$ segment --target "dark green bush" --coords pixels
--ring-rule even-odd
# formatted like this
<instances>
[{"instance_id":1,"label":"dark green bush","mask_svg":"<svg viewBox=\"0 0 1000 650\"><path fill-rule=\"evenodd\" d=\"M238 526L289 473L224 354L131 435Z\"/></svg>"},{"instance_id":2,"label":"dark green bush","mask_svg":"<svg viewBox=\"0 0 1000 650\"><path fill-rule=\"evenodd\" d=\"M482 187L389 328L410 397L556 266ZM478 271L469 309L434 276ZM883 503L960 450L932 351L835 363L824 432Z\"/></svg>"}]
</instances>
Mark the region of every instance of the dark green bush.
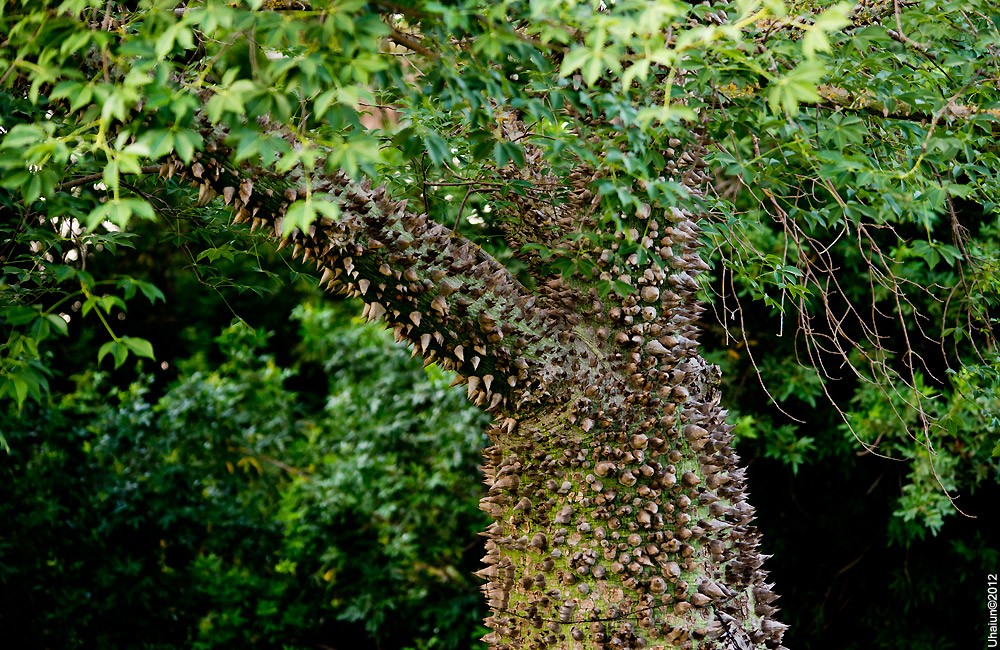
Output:
<instances>
[{"instance_id":1,"label":"dark green bush","mask_svg":"<svg viewBox=\"0 0 1000 650\"><path fill-rule=\"evenodd\" d=\"M468 648L482 618L481 600L472 574L481 552L475 533L485 525L476 505L481 484L477 468L485 420L448 387L449 378L433 367L426 372L379 329L352 323L345 310L305 305L296 312L302 331L299 360L312 377L325 376L329 385L315 388L326 400L302 399L288 388L296 369L277 365L263 334L238 324L216 339L223 362L212 368L202 354L179 362L180 376L160 396L146 378L119 389L98 372L77 376L75 390L43 407L29 404L23 413L3 412L0 427L11 447L0 468L0 636L17 648L300 648L338 645L350 638L354 647Z\"/></svg>"}]
</instances>

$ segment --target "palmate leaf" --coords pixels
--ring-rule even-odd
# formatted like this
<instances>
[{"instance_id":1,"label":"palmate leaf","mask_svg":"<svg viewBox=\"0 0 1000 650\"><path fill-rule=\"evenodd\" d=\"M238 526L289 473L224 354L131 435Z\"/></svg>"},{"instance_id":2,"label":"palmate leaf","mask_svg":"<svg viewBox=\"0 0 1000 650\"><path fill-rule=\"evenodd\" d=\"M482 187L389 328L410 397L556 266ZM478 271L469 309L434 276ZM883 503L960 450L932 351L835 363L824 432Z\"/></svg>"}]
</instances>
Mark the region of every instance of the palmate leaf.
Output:
<instances>
[{"instance_id":1,"label":"palmate leaf","mask_svg":"<svg viewBox=\"0 0 1000 650\"><path fill-rule=\"evenodd\" d=\"M824 64L819 60L813 59L801 62L792 70L773 81L768 89L767 100L771 111L776 114L784 114L791 117L798 115L801 104L819 101L820 96L817 90L817 85L822 79L826 71Z\"/></svg>"},{"instance_id":2,"label":"palmate leaf","mask_svg":"<svg viewBox=\"0 0 1000 650\"><path fill-rule=\"evenodd\" d=\"M802 44L803 54L808 58L812 58L816 53L830 51L831 45L827 35L836 32L851 24L850 15L853 9L852 3L841 2L825 10L816 17L812 25L807 28L802 38Z\"/></svg>"},{"instance_id":3,"label":"palmate leaf","mask_svg":"<svg viewBox=\"0 0 1000 650\"><path fill-rule=\"evenodd\" d=\"M145 339L125 336L105 343L99 348L97 356L98 363L101 363L106 356L110 355L114 362L114 368L117 369L121 367L127 359L130 353L140 357L155 359L151 342Z\"/></svg>"},{"instance_id":4,"label":"palmate leaf","mask_svg":"<svg viewBox=\"0 0 1000 650\"><path fill-rule=\"evenodd\" d=\"M335 220L340 216L340 209L336 202L309 197L295 202L290 206L282 222L281 231L282 236L287 236L297 229L303 231L307 231L310 225L318 218L323 217Z\"/></svg>"}]
</instances>

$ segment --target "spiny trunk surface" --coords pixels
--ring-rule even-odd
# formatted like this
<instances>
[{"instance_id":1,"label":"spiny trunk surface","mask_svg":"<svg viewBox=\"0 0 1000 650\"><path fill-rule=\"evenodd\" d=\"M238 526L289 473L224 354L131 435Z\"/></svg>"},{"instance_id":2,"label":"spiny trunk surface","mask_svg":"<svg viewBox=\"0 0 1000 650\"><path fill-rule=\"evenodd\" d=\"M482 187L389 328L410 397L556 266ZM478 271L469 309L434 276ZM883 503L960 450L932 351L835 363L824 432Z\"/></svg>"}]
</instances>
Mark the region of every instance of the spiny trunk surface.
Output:
<instances>
[{"instance_id":1,"label":"spiny trunk surface","mask_svg":"<svg viewBox=\"0 0 1000 650\"><path fill-rule=\"evenodd\" d=\"M531 292L475 244L388 197L384 189L356 183L341 175L311 180L312 196L337 202L342 214L290 235L296 257L315 262L325 284L362 296L369 319L384 319L399 340L409 341L425 358L457 371L472 401L495 414L485 466L488 493L480 506L496 520L487 531L484 590L491 609L486 640L492 650L620 650L646 648L778 648L785 626L772 619L774 595L767 584L739 464L717 391L718 371L698 355L696 276L708 267L698 256L698 228L689 215L679 210L655 216L640 209L639 228L608 235L606 250L590 249L581 237L578 251L599 259L596 275L630 285L629 295L600 297L593 285L540 275L538 260L525 260L538 283ZM193 164L166 163L161 173L181 176L225 198L237 217L279 234L286 209L304 190L302 177L231 168L222 134L205 133L206 147ZM508 232L509 240L547 241L570 229L595 228L590 216L594 202L583 177L563 180L564 201L552 204L529 192L520 201L530 231ZM663 264L622 252L632 240L657 253ZM673 172L705 180L693 157ZM561 181L527 175L541 193Z\"/></svg>"}]
</instances>

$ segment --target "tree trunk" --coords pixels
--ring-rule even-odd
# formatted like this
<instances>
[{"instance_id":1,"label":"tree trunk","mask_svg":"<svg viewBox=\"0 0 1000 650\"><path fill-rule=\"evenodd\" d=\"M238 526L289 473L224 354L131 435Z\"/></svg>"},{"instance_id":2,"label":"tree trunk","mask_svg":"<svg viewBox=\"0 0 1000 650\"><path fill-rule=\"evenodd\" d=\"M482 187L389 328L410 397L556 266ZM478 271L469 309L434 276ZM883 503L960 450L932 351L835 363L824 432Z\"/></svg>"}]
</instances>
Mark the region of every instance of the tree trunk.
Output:
<instances>
[{"instance_id":1,"label":"tree trunk","mask_svg":"<svg viewBox=\"0 0 1000 650\"><path fill-rule=\"evenodd\" d=\"M312 180L311 196L333 201L341 208L338 220L324 219L290 237L296 256L315 262L325 284L362 296L369 319L382 319L426 358L458 372L473 402L495 414L484 470L489 491L480 506L496 520L488 529L484 590L492 610L485 639L494 650L779 647L785 626L772 619L774 595L766 582L744 483L717 390L718 370L699 357L695 276L707 267L698 255L698 227L687 213L638 214L643 229L611 234L603 250L581 241L576 252L599 260L591 277L627 284L629 290L602 297L592 283L542 275L537 260L526 260L537 286L530 291L474 243L391 200L383 190L335 176ZM181 175L232 204L238 219L280 234L287 207L304 191L300 179L258 171L237 173L223 163L230 158L220 135L206 132L206 147L193 164L167 163L161 173ZM522 199L526 226L508 236L544 243L567 228L586 229L592 198L583 179L533 179L538 188L562 186L565 201L543 204L530 194ZM626 254L629 240L640 240L665 263Z\"/></svg>"}]
</instances>

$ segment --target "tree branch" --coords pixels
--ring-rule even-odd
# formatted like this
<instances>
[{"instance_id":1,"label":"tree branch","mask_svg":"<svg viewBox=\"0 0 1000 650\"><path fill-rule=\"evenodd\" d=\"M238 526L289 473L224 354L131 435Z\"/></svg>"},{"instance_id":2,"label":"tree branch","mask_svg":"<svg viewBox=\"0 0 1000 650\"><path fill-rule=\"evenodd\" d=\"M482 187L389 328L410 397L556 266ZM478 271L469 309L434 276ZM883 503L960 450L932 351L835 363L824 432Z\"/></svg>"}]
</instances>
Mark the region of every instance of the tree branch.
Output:
<instances>
[{"instance_id":1,"label":"tree branch","mask_svg":"<svg viewBox=\"0 0 1000 650\"><path fill-rule=\"evenodd\" d=\"M90 183L95 183L103 180L104 175L102 172L74 178L63 182L56 187L56 191L64 191ZM140 173L146 175L159 173L161 166L157 165L148 165L140 168Z\"/></svg>"},{"instance_id":2,"label":"tree branch","mask_svg":"<svg viewBox=\"0 0 1000 650\"><path fill-rule=\"evenodd\" d=\"M439 58L439 55L421 44L418 39L401 31L395 27L390 26L391 32L390 39L395 43L423 55L432 60Z\"/></svg>"},{"instance_id":3,"label":"tree branch","mask_svg":"<svg viewBox=\"0 0 1000 650\"><path fill-rule=\"evenodd\" d=\"M918 110L900 101L895 109L891 110L882 102L872 97L864 95L854 95L842 88L824 84L818 86L817 90L824 101L835 107L872 114L880 117L913 121L930 121L934 119L936 114ZM942 109L937 119L944 116L954 119L969 119L978 115L989 115L1000 119L1000 109L984 109L948 101Z\"/></svg>"}]
</instances>

